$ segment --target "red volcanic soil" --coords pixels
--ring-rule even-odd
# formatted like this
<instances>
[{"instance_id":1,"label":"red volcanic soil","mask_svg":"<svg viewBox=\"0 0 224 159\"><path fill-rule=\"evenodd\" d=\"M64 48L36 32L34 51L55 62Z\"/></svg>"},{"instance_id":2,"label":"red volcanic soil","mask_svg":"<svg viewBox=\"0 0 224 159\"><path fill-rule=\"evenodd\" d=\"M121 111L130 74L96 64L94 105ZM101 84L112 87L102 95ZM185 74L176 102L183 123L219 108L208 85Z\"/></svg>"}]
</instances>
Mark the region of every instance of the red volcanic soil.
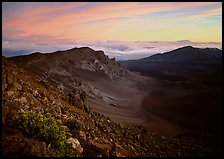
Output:
<instances>
[{"instance_id":1,"label":"red volcanic soil","mask_svg":"<svg viewBox=\"0 0 224 159\"><path fill-rule=\"evenodd\" d=\"M145 126L148 130L152 131L168 136L175 136L181 133L186 132L182 128L164 119L158 114L154 114L147 110L143 109L141 104L143 100L147 95L149 90L153 88L154 81L149 82L148 88L143 89L145 90L140 89L135 83L127 80L119 81L110 81L103 79L101 79L91 83L104 93L102 99L87 98L86 104L92 106L93 110L111 118L114 121L120 122L133 125L137 124ZM142 76L138 77L139 82L145 82L146 79Z\"/></svg>"},{"instance_id":2,"label":"red volcanic soil","mask_svg":"<svg viewBox=\"0 0 224 159\"><path fill-rule=\"evenodd\" d=\"M210 92L198 93L186 95L177 95L172 97L168 94L161 94L163 93L158 94L152 93L148 96L142 101L142 105L145 110L174 124L186 130L190 131L206 133L212 134L221 135L221 93L214 93L220 91L216 91Z\"/></svg>"},{"instance_id":3,"label":"red volcanic soil","mask_svg":"<svg viewBox=\"0 0 224 159\"><path fill-rule=\"evenodd\" d=\"M159 132L165 135L169 135L174 136L185 131L184 129L192 131L215 132L220 124L221 114L221 96L217 94L217 90L200 92L185 92L186 87L195 88L199 87L204 89L204 84L201 85L201 82L195 82L179 76L170 76L168 70L168 75L162 76L166 82L168 88L163 88L162 84L156 80L152 80L151 72L149 77L142 76L129 71L122 67L115 61L109 58L101 51L95 51L87 47L78 49L76 48L65 51L58 51L53 53L45 54L36 53L31 55L8 58L18 66L23 68L31 73L42 77L53 86L63 89L67 93L72 90L74 86L81 85L87 90L96 93L100 92L102 98L87 96L86 104L94 109L93 110L111 118L112 120L125 123L142 125L150 130ZM175 93L173 87L173 82L178 81L178 88ZM162 70L166 68L174 68L170 65L162 65ZM92 87L88 87L83 83L89 83ZM144 66L147 73L149 67ZM216 83L214 80L210 83ZM158 92L159 88L163 90ZM178 67L178 70L183 70ZM162 71L160 69L157 73Z\"/></svg>"}]
</instances>

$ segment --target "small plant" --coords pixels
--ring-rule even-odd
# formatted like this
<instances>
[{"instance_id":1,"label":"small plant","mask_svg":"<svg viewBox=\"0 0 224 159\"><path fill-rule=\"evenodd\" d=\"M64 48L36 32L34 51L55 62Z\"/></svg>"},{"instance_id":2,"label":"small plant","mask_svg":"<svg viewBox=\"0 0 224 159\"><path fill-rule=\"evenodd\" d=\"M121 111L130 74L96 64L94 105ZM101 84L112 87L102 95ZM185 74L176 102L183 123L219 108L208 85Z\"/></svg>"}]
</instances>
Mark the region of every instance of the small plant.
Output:
<instances>
[{"instance_id":1,"label":"small plant","mask_svg":"<svg viewBox=\"0 0 224 159\"><path fill-rule=\"evenodd\" d=\"M72 152L72 146L66 140L66 139L71 137L71 134L67 132L68 130L67 126L62 125L60 120L56 120L48 113L47 113L43 115L39 112L38 113L33 111L27 111L25 112L19 112L19 114L13 121L13 126L16 128L20 129L24 134L34 138L40 139L44 141L48 144L52 146L54 148L58 149L62 156L67 157L76 155Z\"/></svg>"},{"instance_id":2,"label":"small plant","mask_svg":"<svg viewBox=\"0 0 224 159\"><path fill-rule=\"evenodd\" d=\"M66 124L69 129L72 130L82 130L82 124L78 121L76 120L78 119L73 118L69 118Z\"/></svg>"}]
</instances>

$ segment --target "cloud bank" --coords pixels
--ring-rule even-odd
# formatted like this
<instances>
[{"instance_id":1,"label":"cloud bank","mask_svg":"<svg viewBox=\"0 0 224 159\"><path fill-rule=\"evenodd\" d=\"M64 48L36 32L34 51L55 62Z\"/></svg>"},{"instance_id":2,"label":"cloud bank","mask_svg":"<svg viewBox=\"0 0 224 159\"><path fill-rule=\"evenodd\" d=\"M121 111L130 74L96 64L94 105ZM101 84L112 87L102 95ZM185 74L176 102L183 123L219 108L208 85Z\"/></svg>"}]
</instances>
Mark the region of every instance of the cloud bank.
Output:
<instances>
[{"instance_id":1,"label":"cloud bank","mask_svg":"<svg viewBox=\"0 0 224 159\"><path fill-rule=\"evenodd\" d=\"M210 48L217 48L222 49L222 43L216 42L192 42L188 40L183 40L174 42L152 41L136 41L132 42L118 41L114 40L112 41L105 41L87 42L83 42L77 41L73 42L69 42L66 44L61 45L57 45L57 43L53 42L49 44L49 42L46 46L43 42L43 44L33 44L27 45L26 49L20 45L21 46L14 45L15 48L11 48L12 44L9 45L5 44L6 48L3 48L3 55L8 57L11 56L21 55L28 54L32 52L38 52L47 53L60 50L66 50L77 47L89 47L95 50L103 50L110 58L115 57L117 61L118 60L127 60L138 59L150 56L154 54L167 52L184 46L190 45L194 47L205 48L209 47Z\"/></svg>"},{"instance_id":2,"label":"cloud bank","mask_svg":"<svg viewBox=\"0 0 224 159\"><path fill-rule=\"evenodd\" d=\"M222 48L221 44L222 40L222 2L127 2L46 2L23 2L19 3L15 2L2 2L2 41L3 55L8 56L12 56L24 54L31 52L50 52L60 50L64 50L75 47L88 46L98 50L102 50L111 57L115 57L119 60L136 59L171 50L187 45L191 45L197 47L213 47ZM209 43L211 41L220 43ZM172 42L164 42L166 41L174 41Z\"/></svg>"}]
</instances>

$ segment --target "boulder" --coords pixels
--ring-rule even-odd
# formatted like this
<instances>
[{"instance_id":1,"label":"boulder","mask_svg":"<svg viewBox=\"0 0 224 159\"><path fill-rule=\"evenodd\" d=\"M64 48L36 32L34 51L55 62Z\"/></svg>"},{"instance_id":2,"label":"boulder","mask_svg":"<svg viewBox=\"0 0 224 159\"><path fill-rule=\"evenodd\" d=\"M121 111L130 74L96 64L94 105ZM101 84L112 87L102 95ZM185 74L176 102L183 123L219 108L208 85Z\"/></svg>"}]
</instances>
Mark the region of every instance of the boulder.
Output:
<instances>
[{"instance_id":1,"label":"boulder","mask_svg":"<svg viewBox=\"0 0 224 159\"><path fill-rule=\"evenodd\" d=\"M68 143L71 143L74 150L80 154L82 154L83 150L83 148L81 146L80 141L79 143L78 139L74 138L71 138L67 139Z\"/></svg>"}]
</instances>

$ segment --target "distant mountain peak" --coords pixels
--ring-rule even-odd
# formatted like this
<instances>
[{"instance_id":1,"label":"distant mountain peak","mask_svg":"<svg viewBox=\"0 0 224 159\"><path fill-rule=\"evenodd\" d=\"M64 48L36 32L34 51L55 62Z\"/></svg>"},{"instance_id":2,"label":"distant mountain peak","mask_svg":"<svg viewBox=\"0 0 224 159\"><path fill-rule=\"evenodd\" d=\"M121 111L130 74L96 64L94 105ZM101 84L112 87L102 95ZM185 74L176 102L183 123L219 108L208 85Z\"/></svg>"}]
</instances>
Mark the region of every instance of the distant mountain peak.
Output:
<instances>
[{"instance_id":1,"label":"distant mountain peak","mask_svg":"<svg viewBox=\"0 0 224 159\"><path fill-rule=\"evenodd\" d=\"M194 47L190 45L186 45L188 46L185 46L179 49L185 49L189 48L193 49Z\"/></svg>"},{"instance_id":2,"label":"distant mountain peak","mask_svg":"<svg viewBox=\"0 0 224 159\"><path fill-rule=\"evenodd\" d=\"M67 50L62 50L65 51L73 51L80 50L85 51L83 50L88 51L94 51L92 48L88 47L83 47L77 48L79 47L75 47Z\"/></svg>"},{"instance_id":3,"label":"distant mountain peak","mask_svg":"<svg viewBox=\"0 0 224 159\"><path fill-rule=\"evenodd\" d=\"M183 49L181 50L186 49L193 49L206 50L221 50L217 48L209 48L211 47L202 48L194 47L190 45L185 46L180 48L178 48L174 50L171 51L179 50Z\"/></svg>"},{"instance_id":4,"label":"distant mountain peak","mask_svg":"<svg viewBox=\"0 0 224 159\"><path fill-rule=\"evenodd\" d=\"M143 61L158 62L178 63L194 63L201 62L206 63L211 62L220 61L220 57L222 57L222 51L216 48L196 48L189 45L188 45L168 52L156 54L152 55L152 56L141 59L139 60Z\"/></svg>"}]
</instances>

